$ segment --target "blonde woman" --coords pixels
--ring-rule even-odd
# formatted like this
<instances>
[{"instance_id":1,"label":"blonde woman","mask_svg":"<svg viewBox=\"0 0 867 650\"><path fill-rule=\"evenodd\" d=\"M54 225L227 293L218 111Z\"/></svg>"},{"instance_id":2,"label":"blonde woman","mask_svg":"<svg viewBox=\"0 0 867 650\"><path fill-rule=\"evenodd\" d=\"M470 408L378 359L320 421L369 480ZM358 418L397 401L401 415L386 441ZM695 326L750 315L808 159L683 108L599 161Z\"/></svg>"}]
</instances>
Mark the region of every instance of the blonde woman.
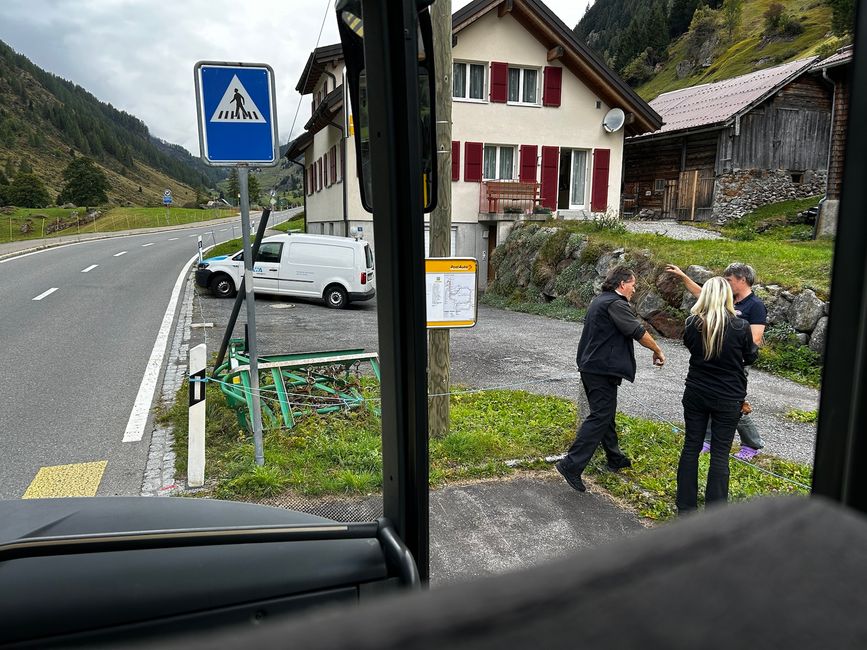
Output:
<instances>
[{"instance_id":1,"label":"blonde woman","mask_svg":"<svg viewBox=\"0 0 867 650\"><path fill-rule=\"evenodd\" d=\"M705 498L706 503L728 500L729 456L736 427L741 416L741 407L746 395L747 379L745 367L757 359L758 349L751 334L750 324L735 314L732 290L728 282L722 277L713 277L705 283L686 323L683 342L691 354L682 402L686 427L684 443L678 466L676 503L679 515L697 509L697 487L698 461L709 420L711 432L710 466L707 479Z\"/></svg>"}]
</instances>

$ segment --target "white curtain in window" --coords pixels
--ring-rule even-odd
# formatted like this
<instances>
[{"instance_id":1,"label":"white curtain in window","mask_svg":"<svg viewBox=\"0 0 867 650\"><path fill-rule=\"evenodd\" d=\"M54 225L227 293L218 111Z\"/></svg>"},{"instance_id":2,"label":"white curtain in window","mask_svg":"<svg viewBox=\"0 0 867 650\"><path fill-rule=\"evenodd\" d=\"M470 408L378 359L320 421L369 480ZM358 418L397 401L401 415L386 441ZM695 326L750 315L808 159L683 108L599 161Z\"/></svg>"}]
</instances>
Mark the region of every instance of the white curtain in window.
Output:
<instances>
[{"instance_id":1,"label":"white curtain in window","mask_svg":"<svg viewBox=\"0 0 867 650\"><path fill-rule=\"evenodd\" d=\"M517 68L508 68L508 101L514 102L518 102L520 97L520 76L521 70Z\"/></svg>"},{"instance_id":2,"label":"white curtain in window","mask_svg":"<svg viewBox=\"0 0 867 650\"><path fill-rule=\"evenodd\" d=\"M466 65L462 63L453 63L453 97L457 97L461 98L465 97L466 77Z\"/></svg>"},{"instance_id":3,"label":"white curtain in window","mask_svg":"<svg viewBox=\"0 0 867 650\"><path fill-rule=\"evenodd\" d=\"M484 146L483 165L483 178L488 179L496 179L497 147L493 146Z\"/></svg>"},{"instance_id":4,"label":"white curtain in window","mask_svg":"<svg viewBox=\"0 0 867 650\"><path fill-rule=\"evenodd\" d=\"M470 64L470 82L469 97L473 99L484 99L485 73L485 69L484 65Z\"/></svg>"},{"instance_id":5,"label":"white curtain in window","mask_svg":"<svg viewBox=\"0 0 867 650\"><path fill-rule=\"evenodd\" d=\"M499 168L499 179L506 180L511 180L513 177L513 160L514 150L510 147L500 147L499 152L499 159L500 163Z\"/></svg>"},{"instance_id":6,"label":"white curtain in window","mask_svg":"<svg viewBox=\"0 0 867 650\"><path fill-rule=\"evenodd\" d=\"M522 101L526 103L537 103L537 81L538 75L537 70L527 69L523 71L524 77L523 94Z\"/></svg>"},{"instance_id":7,"label":"white curtain in window","mask_svg":"<svg viewBox=\"0 0 867 650\"><path fill-rule=\"evenodd\" d=\"M572 183L570 203L574 206L583 206L585 202L586 167L587 152L580 150L572 150Z\"/></svg>"}]
</instances>

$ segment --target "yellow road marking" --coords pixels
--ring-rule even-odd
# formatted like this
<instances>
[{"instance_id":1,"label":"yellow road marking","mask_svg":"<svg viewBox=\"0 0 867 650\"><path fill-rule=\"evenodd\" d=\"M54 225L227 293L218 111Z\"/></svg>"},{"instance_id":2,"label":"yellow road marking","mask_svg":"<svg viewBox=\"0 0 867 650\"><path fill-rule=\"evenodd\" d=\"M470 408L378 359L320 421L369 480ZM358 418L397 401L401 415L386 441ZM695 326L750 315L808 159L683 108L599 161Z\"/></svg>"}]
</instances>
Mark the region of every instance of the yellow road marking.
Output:
<instances>
[{"instance_id":1,"label":"yellow road marking","mask_svg":"<svg viewBox=\"0 0 867 650\"><path fill-rule=\"evenodd\" d=\"M43 467L38 472L22 497L23 499L38 498L95 496L108 461L92 462Z\"/></svg>"}]
</instances>

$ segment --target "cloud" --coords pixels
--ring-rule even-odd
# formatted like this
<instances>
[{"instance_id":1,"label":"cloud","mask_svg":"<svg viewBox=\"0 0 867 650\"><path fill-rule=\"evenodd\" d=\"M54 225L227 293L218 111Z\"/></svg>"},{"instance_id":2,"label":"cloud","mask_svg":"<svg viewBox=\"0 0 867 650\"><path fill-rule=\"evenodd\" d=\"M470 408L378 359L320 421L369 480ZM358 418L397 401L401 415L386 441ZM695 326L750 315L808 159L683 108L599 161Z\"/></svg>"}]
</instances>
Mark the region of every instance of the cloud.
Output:
<instances>
[{"instance_id":1,"label":"cloud","mask_svg":"<svg viewBox=\"0 0 867 650\"><path fill-rule=\"evenodd\" d=\"M142 119L156 137L182 145L198 156L198 142L193 74L194 63L201 60L267 63L274 69L281 143L289 140L293 117L301 104L294 130L296 136L309 116L309 97L301 99L294 89L326 16L320 46L339 42L332 3L319 0L249 0L245 2L217 0L1 0L0 5L0 38L40 67L82 86L99 99ZM554 10L575 14L585 3L557 0L548 4ZM581 15L558 14L571 26ZM469 0L453 1L453 10L465 5Z\"/></svg>"}]
</instances>

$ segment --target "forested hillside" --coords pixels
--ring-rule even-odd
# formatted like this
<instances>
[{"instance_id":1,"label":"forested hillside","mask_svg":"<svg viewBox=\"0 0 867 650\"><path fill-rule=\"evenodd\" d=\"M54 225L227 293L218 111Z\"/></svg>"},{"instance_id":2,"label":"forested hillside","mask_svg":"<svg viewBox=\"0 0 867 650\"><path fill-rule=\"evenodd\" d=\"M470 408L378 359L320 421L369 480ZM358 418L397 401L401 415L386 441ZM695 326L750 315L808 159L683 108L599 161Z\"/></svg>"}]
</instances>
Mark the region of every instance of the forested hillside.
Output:
<instances>
[{"instance_id":1,"label":"forested hillside","mask_svg":"<svg viewBox=\"0 0 867 650\"><path fill-rule=\"evenodd\" d=\"M24 169L36 175L46 186L53 197L62 187L62 171L75 156L86 156L94 159L110 178L109 201L119 203L127 202L144 205L159 202L164 187L172 188L178 201L193 201L197 189L211 188L225 176L225 170L207 167L181 147L154 138L141 120L99 100L83 88L41 69L0 41L0 168L7 177Z\"/></svg>"},{"instance_id":2,"label":"forested hillside","mask_svg":"<svg viewBox=\"0 0 867 650\"><path fill-rule=\"evenodd\" d=\"M596 0L573 31L598 53L648 100L662 92L730 77L811 55L828 55L851 41L855 0L612 0Z\"/></svg>"}]
</instances>

